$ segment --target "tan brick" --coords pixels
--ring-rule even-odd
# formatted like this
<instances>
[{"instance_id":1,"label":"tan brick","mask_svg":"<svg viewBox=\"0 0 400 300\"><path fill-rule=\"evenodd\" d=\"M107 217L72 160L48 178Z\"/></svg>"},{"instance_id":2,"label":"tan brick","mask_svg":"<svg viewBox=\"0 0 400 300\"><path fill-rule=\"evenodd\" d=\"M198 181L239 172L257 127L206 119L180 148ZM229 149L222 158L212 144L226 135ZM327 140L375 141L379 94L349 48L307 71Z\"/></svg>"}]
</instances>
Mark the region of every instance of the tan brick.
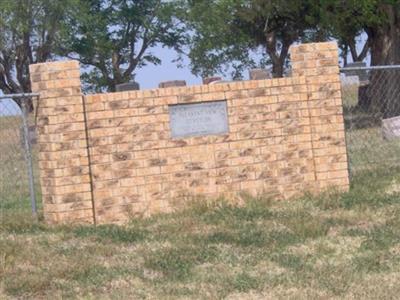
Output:
<instances>
[{"instance_id":1,"label":"tan brick","mask_svg":"<svg viewBox=\"0 0 400 300\"><path fill-rule=\"evenodd\" d=\"M90 201L90 181L87 152L86 128L89 136L91 171L97 219L99 223L112 222L121 222L136 213L147 214L171 209L166 200L198 193L210 196L221 194L234 198L236 193L242 190L255 195L260 192L269 193L278 198L290 198L301 190L320 190L331 184L346 188L348 184L347 164L340 87L337 62L338 54L336 43L300 45L291 49L294 77L265 80L237 82L205 86L177 87L162 89L91 95L84 97L87 125L85 129L83 114L83 101L80 93L79 72L77 64L44 65L32 67L32 88L41 91L40 124L39 128L41 181L44 189L46 203L56 203L46 211L50 222L58 222L72 215L74 209L79 212L80 201ZM168 110L168 105L180 103L193 103L227 99L230 134L218 136L205 136L171 140ZM58 209L72 210L61 216ZM83 215L77 219L87 221L87 216ZM82 148L79 153L74 147Z\"/></svg>"}]
</instances>

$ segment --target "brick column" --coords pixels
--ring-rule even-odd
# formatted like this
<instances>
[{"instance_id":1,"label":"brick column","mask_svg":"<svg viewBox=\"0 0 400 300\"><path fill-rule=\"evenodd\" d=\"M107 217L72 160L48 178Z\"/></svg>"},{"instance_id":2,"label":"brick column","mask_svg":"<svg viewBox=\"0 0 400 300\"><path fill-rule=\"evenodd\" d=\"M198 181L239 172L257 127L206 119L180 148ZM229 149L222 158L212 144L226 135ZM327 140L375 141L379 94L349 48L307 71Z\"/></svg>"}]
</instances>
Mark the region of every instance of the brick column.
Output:
<instances>
[{"instance_id":1,"label":"brick column","mask_svg":"<svg viewBox=\"0 0 400 300\"><path fill-rule=\"evenodd\" d=\"M36 104L37 110L37 126L39 149L39 159L40 177L42 189L45 220L49 223L93 223L94 219L89 171L89 162L85 124L85 118L80 78L79 63L75 61L65 61L31 65L30 70L32 86L32 91L40 93L40 98Z\"/></svg>"},{"instance_id":2,"label":"brick column","mask_svg":"<svg viewBox=\"0 0 400 300\"><path fill-rule=\"evenodd\" d=\"M313 153L315 165L316 177L319 189L323 189L329 186L336 186L346 190L349 185L349 179L346 149L342 103L338 59L338 48L336 42L319 43L303 44L292 47L290 51L292 63L292 68L293 76L305 76L306 78L308 93L308 104L310 115Z\"/></svg>"}]
</instances>

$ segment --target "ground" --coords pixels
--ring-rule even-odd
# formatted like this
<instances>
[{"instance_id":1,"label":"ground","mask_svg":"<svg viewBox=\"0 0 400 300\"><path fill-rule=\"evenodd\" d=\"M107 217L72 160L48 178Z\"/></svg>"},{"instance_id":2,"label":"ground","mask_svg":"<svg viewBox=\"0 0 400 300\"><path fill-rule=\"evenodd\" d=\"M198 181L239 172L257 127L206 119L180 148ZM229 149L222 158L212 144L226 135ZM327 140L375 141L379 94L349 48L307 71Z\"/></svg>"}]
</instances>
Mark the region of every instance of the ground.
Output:
<instances>
[{"instance_id":1,"label":"ground","mask_svg":"<svg viewBox=\"0 0 400 300\"><path fill-rule=\"evenodd\" d=\"M395 299L400 292L400 174L398 169L390 172L386 171L360 174L354 178L350 192L342 193L330 191L318 197L306 196L286 201L275 201L261 197L255 198L247 197L245 206L239 207L229 205L221 199L217 201L192 200L183 211L142 220L134 220L126 226L68 226L50 227L25 217L5 217L0 226L0 273L1 285L0 298L29 298L52 299L56 298L115 299L126 298L171 299L180 298L277 299L281 298L304 299L348 298L367 299Z\"/></svg>"}]
</instances>

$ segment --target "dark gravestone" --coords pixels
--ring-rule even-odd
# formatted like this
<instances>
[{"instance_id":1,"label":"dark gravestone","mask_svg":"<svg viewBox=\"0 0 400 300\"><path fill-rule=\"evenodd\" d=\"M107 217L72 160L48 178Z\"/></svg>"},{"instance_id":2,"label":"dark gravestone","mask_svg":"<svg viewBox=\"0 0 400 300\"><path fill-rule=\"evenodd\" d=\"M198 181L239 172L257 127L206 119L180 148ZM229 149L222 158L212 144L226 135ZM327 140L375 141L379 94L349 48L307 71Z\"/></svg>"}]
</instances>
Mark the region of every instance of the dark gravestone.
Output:
<instances>
[{"instance_id":1,"label":"dark gravestone","mask_svg":"<svg viewBox=\"0 0 400 300\"><path fill-rule=\"evenodd\" d=\"M217 81L213 81L209 84L211 85L220 84L234 82L234 81L219 80Z\"/></svg>"},{"instance_id":2,"label":"dark gravestone","mask_svg":"<svg viewBox=\"0 0 400 300\"><path fill-rule=\"evenodd\" d=\"M116 91L119 92L125 91L138 90L140 89L139 83L135 82L127 82L129 83L125 83L116 85Z\"/></svg>"},{"instance_id":3,"label":"dark gravestone","mask_svg":"<svg viewBox=\"0 0 400 300\"><path fill-rule=\"evenodd\" d=\"M258 68L256 69L251 69L249 72L249 76L250 80L259 80L268 79L272 78L271 74L265 69L262 69Z\"/></svg>"},{"instance_id":4,"label":"dark gravestone","mask_svg":"<svg viewBox=\"0 0 400 300\"><path fill-rule=\"evenodd\" d=\"M205 84L206 85L216 81L220 81L223 79L220 77L205 77L207 78L203 78L203 84Z\"/></svg>"},{"instance_id":5,"label":"dark gravestone","mask_svg":"<svg viewBox=\"0 0 400 300\"><path fill-rule=\"evenodd\" d=\"M168 81L162 82L159 84L159 88L164 88L175 87L179 87L186 86L186 81L184 80L174 80L172 81Z\"/></svg>"}]
</instances>

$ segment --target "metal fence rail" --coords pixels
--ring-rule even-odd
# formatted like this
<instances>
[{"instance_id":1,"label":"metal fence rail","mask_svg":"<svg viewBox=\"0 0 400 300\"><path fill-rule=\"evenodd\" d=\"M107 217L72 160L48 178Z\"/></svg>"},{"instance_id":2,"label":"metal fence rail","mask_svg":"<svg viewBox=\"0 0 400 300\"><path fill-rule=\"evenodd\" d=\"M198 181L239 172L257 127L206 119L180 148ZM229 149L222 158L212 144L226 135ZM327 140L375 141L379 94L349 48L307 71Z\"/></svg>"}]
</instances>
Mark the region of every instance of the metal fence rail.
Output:
<instances>
[{"instance_id":1,"label":"metal fence rail","mask_svg":"<svg viewBox=\"0 0 400 300\"><path fill-rule=\"evenodd\" d=\"M391 172L392 170L400 168L400 65L393 65L389 66L359 67L341 68L342 90L342 96L343 102L347 144L351 174L355 174L362 171L378 170Z\"/></svg>"},{"instance_id":2,"label":"metal fence rail","mask_svg":"<svg viewBox=\"0 0 400 300\"><path fill-rule=\"evenodd\" d=\"M40 189L37 183L37 149L35 149L35 137L34 114L29 112L31 100L37 94L13 94L0 96L0 219L3 219L5 213L32 213L35 217L38 211L36 199L38 194L40 194ZM18 104L12 99L18 99Z\"/></svg>"}]
</instances>

